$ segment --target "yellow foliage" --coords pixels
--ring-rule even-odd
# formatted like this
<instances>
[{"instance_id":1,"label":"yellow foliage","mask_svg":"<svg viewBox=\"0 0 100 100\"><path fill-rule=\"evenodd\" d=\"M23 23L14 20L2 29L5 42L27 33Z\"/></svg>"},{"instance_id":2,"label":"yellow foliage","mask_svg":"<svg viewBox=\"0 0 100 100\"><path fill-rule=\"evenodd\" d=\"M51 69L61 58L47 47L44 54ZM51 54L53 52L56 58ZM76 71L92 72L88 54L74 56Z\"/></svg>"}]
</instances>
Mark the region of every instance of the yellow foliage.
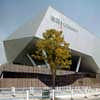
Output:
<instances>
[{"instance_id":1,"label":"yellow foliage","mask_svg":"<svg viewBox=\"0 0 100 100\"><path fill-rule=\"evenodd\" d=\"M63 67L61 68L66 68L70 69L70 65L72 64L71 59L71 52L69 48L69 42L68 44L65 40L64 42L64 37L62 35L62 31L58 31L54 29L50 29L43 33L43 39L38 40L37 44L36 42L37 51L36 51L34 55L33 53L33 57L38 59L41 60L45 60L49 63L51 70L51 71L53 75L53 76L55 76L56 73L56 70L58 66ZM44 50L46 54L44 56L43 52ZM55 81L55 77L54 77L54 79Z\"/></svg>"},{"instance_id":2,"label":"yellow foliage","mask_svg":"<svg viewBox=\"0 0 100 100\"><path fill-rule=\"evenodd\" d=\"M66 43L66 41L64 41L64 37L62 35L62 31L58 31L54 29L50 29L43 33L43 39L38 40L37 44L36 45L36 46L38 50L37 52L36 50L36 54L33 54L33 58L34 57L40 60L41 59L47 60L50 65L50 66L53 70L53 67L56 71L57 66L65 67L66 68L70 66L71 64L71 53L69 47L69 43ZM43 49L46 53L46 55L45 57L42 53Z\"/></svg>"}]
</instances>

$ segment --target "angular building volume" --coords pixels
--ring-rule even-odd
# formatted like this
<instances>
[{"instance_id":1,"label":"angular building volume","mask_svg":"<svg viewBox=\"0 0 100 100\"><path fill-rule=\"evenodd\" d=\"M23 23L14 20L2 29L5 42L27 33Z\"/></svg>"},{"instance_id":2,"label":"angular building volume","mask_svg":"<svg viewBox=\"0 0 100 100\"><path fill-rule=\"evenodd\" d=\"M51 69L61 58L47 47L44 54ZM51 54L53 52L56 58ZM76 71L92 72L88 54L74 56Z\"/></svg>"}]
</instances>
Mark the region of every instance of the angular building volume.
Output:
<instances>
[{"instance_id":1,"label":"angular building volume","mask_svg":"<svg viewBox=\"0 0 100 100\"><path fill-rule=\"evenodd\" d=\"M61 13L57 11L51 7L49 7L46 11L42 12L41 13L36 19L28 21L24 25L20 27L14 32L5 40L3 41L4 47L3 51L2 51L4 55L3 56L7 59L2 63L12 63L26 65L35 65L36 63L36 61L32 60L29 54L35 47L34 45L35 45L37 39L42 38L42 33L46 31L47 29L51 29L62 30L64 35L65 40L70 43L70 46L72 54L72 70L76 71L77 73L78 71L85 72L89 72L100 73L100 38L99 38L92 34L87 30L69 18L65 16ZM0 63L1 61L2 57L1 59L0 57ZM0 48L1 49L1 46ZM0 51L1 53L1 50Z\"/></svg>"}]
</instances>

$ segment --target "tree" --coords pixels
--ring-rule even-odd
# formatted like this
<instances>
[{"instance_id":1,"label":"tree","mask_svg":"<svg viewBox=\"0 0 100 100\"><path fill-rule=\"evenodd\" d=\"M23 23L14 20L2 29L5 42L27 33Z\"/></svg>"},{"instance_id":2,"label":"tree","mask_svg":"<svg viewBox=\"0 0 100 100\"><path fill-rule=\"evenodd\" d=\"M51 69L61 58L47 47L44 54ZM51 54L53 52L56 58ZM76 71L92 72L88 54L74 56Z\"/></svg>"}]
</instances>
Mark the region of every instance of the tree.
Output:
<instances>
[{"instance_id":1,"label":"tree","mask_svg":"<svg viewBox=\"0 0 100 100\"><path fill-rule=\"evenodd\" d=\"M70 68L71 62L71 52L69 48L69 43L65 42L64 39L63 34L62 36L62 31L58 31L54 29L50 29L43 33L43 39L39 39L36 44L37 51L36 49L36 51L34 55L33 53L33 57L38 59L41 60L46 60L48 63L50 67L53 78L53 87L54 89L55 85L56 71L58 67L63 68Z\"/></svg>"}]
</instances>

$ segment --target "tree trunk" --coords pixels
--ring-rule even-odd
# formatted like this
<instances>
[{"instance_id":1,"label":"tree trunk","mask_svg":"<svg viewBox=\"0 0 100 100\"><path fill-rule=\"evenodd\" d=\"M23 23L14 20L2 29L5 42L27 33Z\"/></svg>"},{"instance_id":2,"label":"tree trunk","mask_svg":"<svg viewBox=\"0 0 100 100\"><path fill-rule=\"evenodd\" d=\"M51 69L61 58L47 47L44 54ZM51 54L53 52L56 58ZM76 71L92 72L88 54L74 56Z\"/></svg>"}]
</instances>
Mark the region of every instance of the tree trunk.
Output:
<instances>
[{"instance_id":1,"label":"tree trunk","mask_svg":"<svg viewBox=\"0 0 100 100\"><path fill-rule=\"evenodd\" d=\"M52 88L55 89L55 84L56 76L56 72L54 70L52 74L52 79L53 83Z\"/></svg>"},{"instance_id":2,"label":"tree trunk","mask_svg":"<svg viewBox=\"0 0 100 100\"><path fill-rule=\"evenodd\" d=\"M49 62L51 70L52 76L52 88L55 89L55 85L56 75L56 67L52 60L49 61Z\"/></svg>"}]
</instances>

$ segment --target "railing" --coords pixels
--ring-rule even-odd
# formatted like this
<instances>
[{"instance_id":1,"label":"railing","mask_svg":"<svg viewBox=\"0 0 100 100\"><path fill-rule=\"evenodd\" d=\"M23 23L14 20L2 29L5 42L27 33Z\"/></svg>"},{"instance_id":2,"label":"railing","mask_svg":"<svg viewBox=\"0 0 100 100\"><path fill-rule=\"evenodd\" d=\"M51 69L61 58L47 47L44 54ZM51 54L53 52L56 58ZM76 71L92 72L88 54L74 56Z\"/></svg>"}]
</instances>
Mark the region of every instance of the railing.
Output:
<instances>
[{"instance_id":1,"label":"railing","mask_svg":"<svg viewBox=\"0 0 100 100\"><path fill-rule=\"evenodd\" d=\"M0 88L0 100L12 100L10 99L15 100L27 100L27 94L28 92L28 97L30 98L29 100L34 98L35 100L35 98L38 99L45 98L45 95L43 98L43 90L48 90L50 93L50 97L48 99L52 98L53 96L53 92L52 88L43 87L39 87L35 88L37 87L22 88L17 88L11 87L13 88ZM100 88L95 88L87 87L83 86L85 87L74 87L69 86L65 87L56 87L54 91L55 97L58 98L66 98L71 97L69 98L74 97L72 98L77 97L85 97L96 96L100 96Z\"/></svg>"}]
</instances>

